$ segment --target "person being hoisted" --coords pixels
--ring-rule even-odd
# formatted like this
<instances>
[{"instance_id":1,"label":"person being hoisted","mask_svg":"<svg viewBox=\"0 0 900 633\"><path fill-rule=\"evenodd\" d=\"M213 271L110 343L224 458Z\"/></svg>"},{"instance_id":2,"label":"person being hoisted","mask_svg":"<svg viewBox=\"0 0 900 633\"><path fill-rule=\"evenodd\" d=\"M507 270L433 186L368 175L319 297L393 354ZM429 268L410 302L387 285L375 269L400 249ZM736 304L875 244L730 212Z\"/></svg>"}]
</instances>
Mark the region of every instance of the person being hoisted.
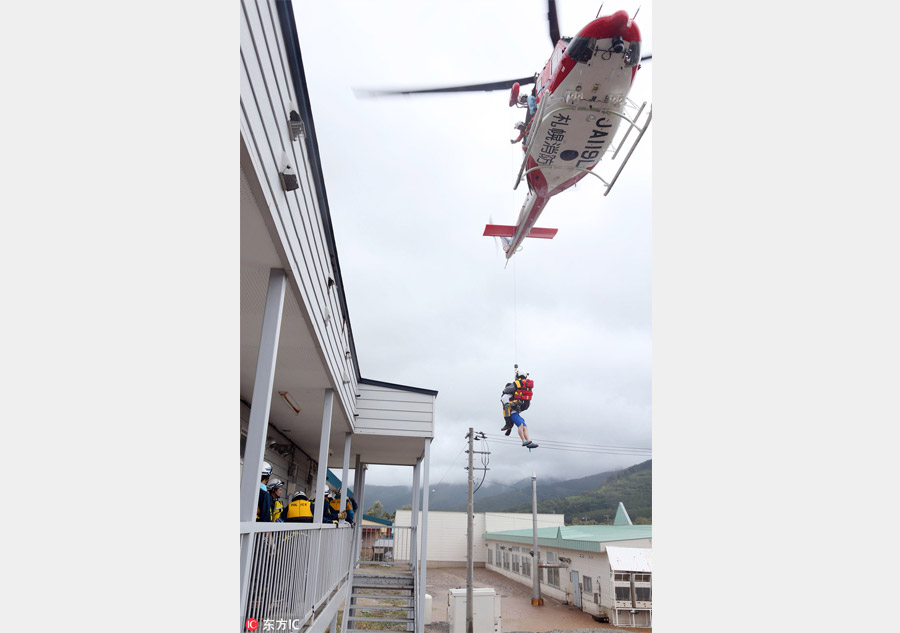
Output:
<instances>
[{"instance_id":1,"label":"person being hoisted","mask_svg":"<svg viewBox=\"0 0 900 633\"><path fill-rule=\"evenodd\" d=\"M503 414L506 424L500 429L510 436L511 429L515 425L523 446L530 448L535 448L539 446L530 440L526 424L520 413L528 408L533 395L534 381L528 378L528 374L519 371L517 364L514 382L506 384L501 396L501 402L503 406Z\"/></svg>"}]
</instances>

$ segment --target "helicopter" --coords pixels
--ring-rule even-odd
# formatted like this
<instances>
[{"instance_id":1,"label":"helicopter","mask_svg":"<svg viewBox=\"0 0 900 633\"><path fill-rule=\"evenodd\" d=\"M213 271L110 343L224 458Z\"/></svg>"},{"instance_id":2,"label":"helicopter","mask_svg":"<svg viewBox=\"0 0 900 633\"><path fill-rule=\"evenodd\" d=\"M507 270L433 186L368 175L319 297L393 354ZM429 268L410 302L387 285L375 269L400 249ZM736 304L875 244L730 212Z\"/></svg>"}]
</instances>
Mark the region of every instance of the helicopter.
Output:
<instances>
[{"instance_id":1,"label":"helicopter","mask_svg":"<svg viewBox=\"0 0 900 633\"><path fill-rule=\"evenodd\" d=\"M425 89L364 91L365 96L406 95L453 92L509 90L509 106L524 109L524 120L516 125L520 136L511 143L521 142L523 159L513 186L515 190L524 179L529 190L515 225L487 224L482 235L502 239L507 262L520 249L525 238L553 239L559 229L535 227L536 222L550 198L564 191L589 174L601 180L605 187L604 196L608 194L649 126L653 109L633 102L627 97L642 62L652 59L652 55L641 56L641 34L633 16L622 10L595 18L572 37L560 37L555 0L548 0L548 20L553 52L541 71L533 76L495 82ZM612 177L607 180L592 170L607 156L614 162L624 147L629 148ZM625 132L617 139L617 133L624 123ZM631 145L626 144L633 130ZM530 84L531 90L522 90Z\"/></svg>"}]
</instances>

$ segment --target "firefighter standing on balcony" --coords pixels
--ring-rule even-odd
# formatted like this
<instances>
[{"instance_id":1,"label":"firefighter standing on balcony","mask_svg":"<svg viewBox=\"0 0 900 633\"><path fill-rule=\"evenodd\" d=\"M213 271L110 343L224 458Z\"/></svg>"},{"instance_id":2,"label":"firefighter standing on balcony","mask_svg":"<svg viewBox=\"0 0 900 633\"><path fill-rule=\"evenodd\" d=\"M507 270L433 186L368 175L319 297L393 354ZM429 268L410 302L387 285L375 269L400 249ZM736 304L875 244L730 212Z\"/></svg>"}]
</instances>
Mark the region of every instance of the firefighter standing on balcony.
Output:
<instances>
[{"instance_id":1,"label":"firefighter standing on balcony","mask_svg":"<svg viewBox=\"0 0 900 633\"><path fill-rule=\"evenodd\" d=\"M314 507L303 490L299 490L293 495L285 513L285 522L292 522L311 523L313 520Z\"/></svg>"},{"instance_id":2,"label":"firefighter standing on balcony","mask_svg":"<svg viewBox=\"0 0 900 633\"><path fill-rule=\"evenodd\" d=\"M273 522L272 514L274 507L273 499L269 492L267 487L272 468L270 464L264 461L262 466L261 473L260 493L258 499L257 521L262 522Z\"/></svg>"},{"instance_id":3,"label":"firefighter standing on balcony","mask_svg":"<svg viewBox=\"0 0 900 633\"><path fill-rule=\"evenodd\" d=\"M275 478L268 485L268 491L272 498L273 503L272 518L272 522L284 522L284 517L283 513L284 509L284 505L281 499L283 494L284 482Z\"/></svg>"}]
</instances>

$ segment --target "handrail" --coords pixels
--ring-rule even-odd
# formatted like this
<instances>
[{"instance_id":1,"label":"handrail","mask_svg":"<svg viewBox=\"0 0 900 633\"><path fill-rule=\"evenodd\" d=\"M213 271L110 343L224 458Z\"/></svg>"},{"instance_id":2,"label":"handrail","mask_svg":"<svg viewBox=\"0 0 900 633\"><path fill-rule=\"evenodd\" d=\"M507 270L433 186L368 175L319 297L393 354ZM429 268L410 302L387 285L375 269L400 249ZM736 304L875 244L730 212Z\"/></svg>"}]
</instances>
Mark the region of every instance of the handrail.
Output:
<instances>
[{"instance_id":1,"label":"handrail","mask_svg":"<svg viewBox=\"0 0 900 633\"><path fill-rule=\"evenodd\" d=\"M345 526L334 524L294 523L248 522L240 522L240 534L252 534L264 532L295 531L325 529L345 529L351 525L347 524Z\"/></svg>"}]
</instances>

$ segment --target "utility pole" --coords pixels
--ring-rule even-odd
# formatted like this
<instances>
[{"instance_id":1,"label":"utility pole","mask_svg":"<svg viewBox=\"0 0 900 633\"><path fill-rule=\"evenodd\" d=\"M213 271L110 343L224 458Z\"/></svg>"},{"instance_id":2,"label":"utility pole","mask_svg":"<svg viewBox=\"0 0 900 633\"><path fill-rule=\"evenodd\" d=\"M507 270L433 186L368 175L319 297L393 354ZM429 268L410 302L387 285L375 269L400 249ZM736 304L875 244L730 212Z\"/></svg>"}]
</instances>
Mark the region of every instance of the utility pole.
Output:
<instances>
[{"instance_id":1,"label":"utility pole","mask_svg":"<svg viewBox=\"0 0 900 633\"><path fill-rule=\"evenodd\" d=\"M532 480L532 499L533 521L533 550L534 554L533 577L533 591L532 606L542 606L543 602L540 589L540 561L538 545L537 506L536 483L536 472L533 471Z\"/></svg>"},{"instance_id":2,"label":"utility pole","mask_svg":"<svg viewBox=\"0 0 900 633\"><path fill-rule=\"evenodd\" d=\"M474 482L473 477L474 470L473 457L473 452L474 432L471 426L468 433L468 504L467 527L467 575L466 598L466 633L473 633L473 524L474 506L473 495L474 497L473 486Z\"/></svg>"}]
</instances>

